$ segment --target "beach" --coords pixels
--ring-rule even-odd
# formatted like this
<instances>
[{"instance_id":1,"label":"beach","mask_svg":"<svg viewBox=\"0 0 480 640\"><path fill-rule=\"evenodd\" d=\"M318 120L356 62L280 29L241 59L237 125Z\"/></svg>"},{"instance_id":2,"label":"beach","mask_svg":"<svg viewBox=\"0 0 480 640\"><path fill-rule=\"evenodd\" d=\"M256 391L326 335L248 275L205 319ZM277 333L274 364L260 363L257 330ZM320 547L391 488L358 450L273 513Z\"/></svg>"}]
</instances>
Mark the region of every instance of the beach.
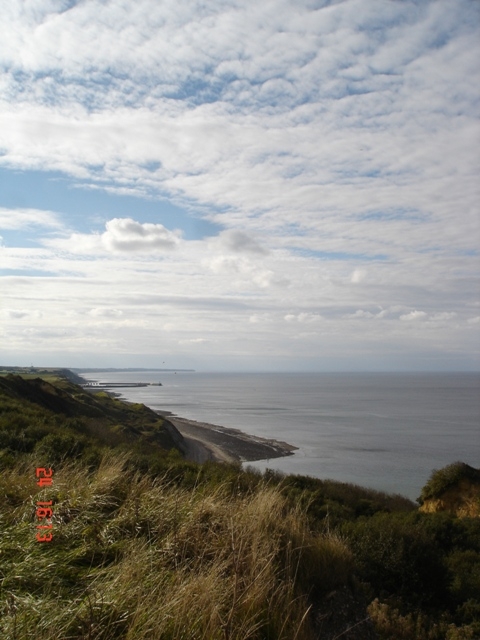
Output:
<instances>
[{"instance_id":1,"label":"beach","mask_svg":"<svg viewBox=\"0 0 480 640\"><path fill-rule=\"evenodd\" d=\"M458 459L477 468L479 452L478 431L478 389L480 382L478 374L332 374L320 373L236 374L198 373L162 374L162 386L128 387L122 390L122 398L133 403L142 403L171 420L179 420L172 427L179 441L178 448L192 460L247 460L247 464L261 471L270 468L289 474L297 474L351 483L416 499L433 469L439 469ZM95 382L159 382L158 371L84 374ZM298 450L279 448L271 439L294 445ZM188 438L188 445L180 438L179 432ZM265 449L258 444L272 445Z\"/></svg>"},{"instance_id":2,"label":"beach","mask_svg":"<svg viewBox=\"0 0 480 640\"><path fill-rule=\"evenodd\" d=\"M187 419L158 412L180 432L186 444L185 457L189 460L200 463L210 460L231 463L271 459L291 455L297 448L285 442L272 439L267 439L247 434L239 430Z\"/></svg>"}]
</instances>

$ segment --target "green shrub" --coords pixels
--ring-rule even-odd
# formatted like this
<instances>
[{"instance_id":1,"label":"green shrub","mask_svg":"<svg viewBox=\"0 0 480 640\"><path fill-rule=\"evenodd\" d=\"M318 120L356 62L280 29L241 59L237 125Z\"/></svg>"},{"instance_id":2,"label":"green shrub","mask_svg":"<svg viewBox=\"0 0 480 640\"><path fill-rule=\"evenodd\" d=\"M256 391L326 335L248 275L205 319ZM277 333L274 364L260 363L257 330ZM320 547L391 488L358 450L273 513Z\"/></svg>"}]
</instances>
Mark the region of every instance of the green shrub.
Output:
<instances>
[{"instance_id":1,"label":"green shrub","mask_svg":"<svg viewBox=\"0 0 480 640\"><path fill-rule=\"evenodd\" d=\"M361 577L372 585L378 595L382 597L396 596L409 605L415 607L443 607L448 600L448 573L443 561L443 552L432 534L424 527L422 519L401 514L378 514L370 518L362 518L353 523L346 523L341 529L346 535L357 561Z\"/></svg>"},{"instance_id":2,"label":"green shrub","mask_svg":"<svg viewBox=\"0 0 480 640\"><path fill-rule=\"evenodd\" d=\"M86 446L86 439L82 437L78 437L69 433L64 434L52 433L42 439L35 447L35 455L38 456L38 462L39 466L53 466L64 461L68 458L78 458L82 453Z\"/></svg>"},{"instance_id":3,"label":"green shrub","mask_svg":"<svg viewBox=\"0 0 480 640\"><path fill-rule=\"evenodd\" d=\"M445 491L454 486L464 479L480 483L480 470L474 468L465 463L457 461L439 470L434 470L431 475L428 481L422 490L418 501L421 505L426 500L440 497Z\"/></svg>"},{"instance_id":4,"label":"green shrub","mask_svg":"<svg viewBox=\"0 0 480 640\"><path fill-rule=\"evenodd\" d=\"M451 585L450 589L453 596L459 603L475 598L480 599L480 553L472 549L457 549L446 558L446 563L451 576Z\"/></svg>"}]
</instances>

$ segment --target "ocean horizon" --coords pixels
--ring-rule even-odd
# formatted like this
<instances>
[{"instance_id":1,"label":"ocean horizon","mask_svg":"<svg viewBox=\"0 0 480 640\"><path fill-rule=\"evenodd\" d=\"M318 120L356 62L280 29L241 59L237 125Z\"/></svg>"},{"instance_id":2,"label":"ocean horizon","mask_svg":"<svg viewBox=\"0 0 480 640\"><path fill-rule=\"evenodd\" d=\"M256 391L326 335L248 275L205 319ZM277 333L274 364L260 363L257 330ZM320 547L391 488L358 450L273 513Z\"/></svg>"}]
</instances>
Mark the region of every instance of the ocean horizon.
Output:
<instances>
[{"instance_id":1,"label":"ocean horizon","mask_svg":"<svg viewBox=\"0 0 480 640\"><path fill-rule=\"evenodd\" d=\"M241 373L171 372L146 370L142 371L93 371L81 375L91 381L163 383L157 386L116 389L124 399L145 404L155 410L163 410L188 419L239 429L248 434L285 441L299 448L292 456L244 464L261 470L270 469L351 483L416 499L433 470L459 460L476 467L480 467L480 373Z\"/></svg>"}]
</instances>

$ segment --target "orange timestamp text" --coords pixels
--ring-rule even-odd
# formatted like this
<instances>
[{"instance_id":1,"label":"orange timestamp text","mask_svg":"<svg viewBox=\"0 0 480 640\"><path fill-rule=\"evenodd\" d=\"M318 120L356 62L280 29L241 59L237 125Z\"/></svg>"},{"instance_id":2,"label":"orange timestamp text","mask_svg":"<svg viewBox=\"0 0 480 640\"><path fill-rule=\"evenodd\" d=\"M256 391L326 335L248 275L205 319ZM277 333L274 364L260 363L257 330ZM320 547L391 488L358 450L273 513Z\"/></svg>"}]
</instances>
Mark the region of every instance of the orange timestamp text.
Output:
<instances>
[{"instance_id":1,"label":"orange timestamp text","mask_svg":"<svg viewBox=\"0 0 480 640\"><path fill-rule=\"evenodd\" d=\"M40 530L48 530L49 531L42 534L39 530L36 534L36 540L39 542L50 542L53 538L52 530L53 526L51 521L53 513L52 506L52 500L48 501L37 501L36 516L40 521L44 522L44 524L39 524L36 528ZM36 468L36 477L38 480L36 484L41 487L52 486L52 482L53 470L44 468Z\"/></svg>"}]
</instances>

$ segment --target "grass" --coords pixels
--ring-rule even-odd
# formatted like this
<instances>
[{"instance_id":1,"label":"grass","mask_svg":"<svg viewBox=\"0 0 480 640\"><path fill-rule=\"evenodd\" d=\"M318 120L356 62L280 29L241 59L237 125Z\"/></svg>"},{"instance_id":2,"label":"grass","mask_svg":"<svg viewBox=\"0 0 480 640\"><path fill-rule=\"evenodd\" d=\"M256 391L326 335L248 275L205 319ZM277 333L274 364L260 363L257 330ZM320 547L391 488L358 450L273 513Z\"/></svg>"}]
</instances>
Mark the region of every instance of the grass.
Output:
<instances>
[{"instance_id":1,"label":"grass","mask_svg":"<svg viewBox=\"0 0 480 640\"><path fill-rule=\"evenodd\" d=\"M472 626L464 626L460 628L444 619L437 619L433 621L419 611L402 614L398 609L386 603L382 603L377 598L368 606L368 613L375 625L379 640L475 640L479 637Z\"/></svg>"},{"instance_id":2,"label":"grass","mask_svg":"<svg viewBox=\"0 0 480 640\"><path fill-rule=\"evenodd\" d=\"M320 594L346 582L353 571L352 554L338 535L312 534L304 510L290 506L278 488L262 485L253 493L232 495L231 486L201 487L189 491L161 478L154 479L126 470L127 456L119 458L106 453L98 470L90 474L80 463L66 465L55 474L53 487L34 492L33 469L22 465L10 471L2 478L3 486L15 486L15 494L0 513L5 533L0 543L3 571L1 593L4 604L0 629L4 638L28 639L33 628L42 640L93 638L100 640L157 638L161 640L245 640L249 639L308 640L315 638L309 610L312 590ZM35 501L41 498L54 500L54 541L42 544L35 542Z\"/></svg>"},{"instance_id":3,"label":"grass","mask_svg":"<svg viewBox=\"0 0 480 640\"><path fill-rule=\"evenodd\" d=\"M63 377L60 382L21 378L11 372L0 380L0 636L9 640L188 640L302 640L346 638L373 625L380 640L466 640L480 637L480 519L443 513L423 513L408 499L343 483L269 471L265 472L212 462L199 465L183 459L160 417L143 405L125 403L104 393L90 394ZM36 501L53 500L53 542L36 542ZM423 495L464 483L464 466L456 464L434 473ZM54 467L54 486L41 489L36 485L35 468L39 466ZM480 471L468 468L472 480Z\"/></svg>"}]
</instances>

